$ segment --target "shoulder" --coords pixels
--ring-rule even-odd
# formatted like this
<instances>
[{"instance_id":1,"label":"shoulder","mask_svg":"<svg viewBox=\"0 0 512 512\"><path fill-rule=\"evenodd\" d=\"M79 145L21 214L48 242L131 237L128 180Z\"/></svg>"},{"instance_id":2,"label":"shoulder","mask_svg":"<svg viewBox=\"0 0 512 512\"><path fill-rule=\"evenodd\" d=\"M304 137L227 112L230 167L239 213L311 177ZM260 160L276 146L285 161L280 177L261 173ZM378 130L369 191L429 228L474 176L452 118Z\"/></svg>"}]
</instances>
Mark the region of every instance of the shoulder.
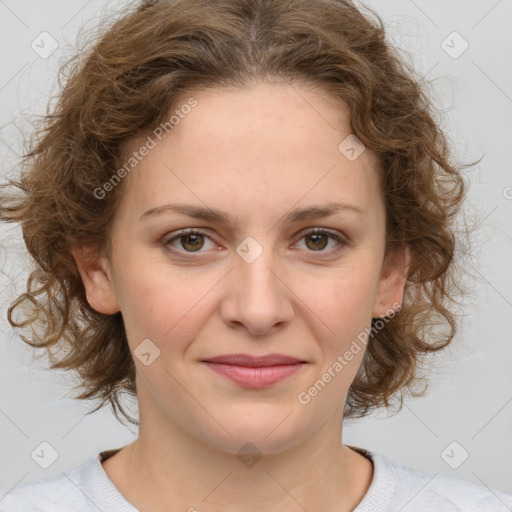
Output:
<instances>
[{"instance_id":1,"label":"shoulder","mask_svg":"<svg viewBox=\"0 0 512 512\"><path fill-rule=\"evenodd\" d=\"M34 482L17 485L10 489L0 489L0 512L68 512L72 510L79 512L89 510L88 500L82 489L83 480L94 461L90 461L85 464L69 471L64 471L57 475Z\"/></svg>"},{"instance_id":2,"label":"shoulder","mask_svg":"<svg viewBox=\"0 0 512 512\"><path fill-rule=\"evenodd\" d=\"M473 483L441 473L429 473L418 471L398 463L393 462L379 454L372 452L368 452L372 458L378 483L386 483L393 490L389 495L389 510L400 510L404 512L421 512L435 510L441 512L474 512L487 511L506 512L512 510L512 495L497 489Z\"/></svg>"}]
</instances>

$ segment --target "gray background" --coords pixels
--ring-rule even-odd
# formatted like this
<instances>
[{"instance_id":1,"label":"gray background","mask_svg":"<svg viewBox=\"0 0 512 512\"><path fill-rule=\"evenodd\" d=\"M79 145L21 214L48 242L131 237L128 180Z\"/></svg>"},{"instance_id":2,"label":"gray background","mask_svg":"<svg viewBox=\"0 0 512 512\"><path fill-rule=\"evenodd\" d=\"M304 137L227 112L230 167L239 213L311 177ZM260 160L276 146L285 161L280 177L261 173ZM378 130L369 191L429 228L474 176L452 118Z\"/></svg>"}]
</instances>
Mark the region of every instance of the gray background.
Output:
<instances>
[{"instance_id":1,"label":"gray background","mask_svg":"<svg viewBox=\"0 0 512 512\"><path fill-rule=\"evenodd\" d=\"M454 157L466 162L485 156L479 165L464 172L470 187L466 211L477 222L471 258L464 257L464 244L459 249L474 277L471 282L474 292L466 301L462 326L454 343L438 356L427 397L407 400L401 412L390 419L384 410L360 421L344 425L343 443L369 448L414 469L451 475L476 483L512 492L512 346L510 342L512 297L510 264L512 249L511 215L512 211L512 69L510 65L512 1L478 0L379 1L365 2L385 19L390 37L423 77L432 81L441 123L455 149ZM72 400L72 378L61 371L46 371L47 357L32 362L30 350L16 337L6 319L7 309L13 299L25 290L28 260L18 227L0 225L0 462L0 488L41 479L82 464L102 450L120 447L134 440L136 433L119 424L107 408L88 416L84 415L93 405ZM13 174L22 145L21 130L29 129L30 116L45 113L49 94L56 94L56 75L60 60L70 53L80 25L84 31L95 26L104 9L112 9L124 2L75 0L59 1L0 0L0 151L3 177ZM51 444L58 458L46 469L40 467L30 455L44 442ZM40 33L48 32L60 46L45 59L30 47L33 41L42 46ZM469 46L460 56L465 40ZM47 38L44 49L51 48Z\"/></svg>"}]
</instances>

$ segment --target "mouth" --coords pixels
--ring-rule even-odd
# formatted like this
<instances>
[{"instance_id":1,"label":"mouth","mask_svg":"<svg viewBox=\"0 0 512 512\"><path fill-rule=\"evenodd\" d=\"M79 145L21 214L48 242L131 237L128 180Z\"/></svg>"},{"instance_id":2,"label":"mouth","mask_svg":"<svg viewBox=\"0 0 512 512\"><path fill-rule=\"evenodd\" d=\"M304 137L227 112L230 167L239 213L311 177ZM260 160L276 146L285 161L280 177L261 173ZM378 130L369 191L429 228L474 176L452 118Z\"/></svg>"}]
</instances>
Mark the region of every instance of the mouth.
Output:
<instances>
[{"instance_id":1,"label":"mouth","mask_svg":"<svg viewBox=\"0 0 512 512\"><path fill-rule=\"evenodd\" d=\"M261 388L271 386L295 374L308 363L301 359L281 354L271 354L263 356L254 356L247 354L229 354L202 360L202 363L218 374L230 380L243 387L256 388Z\"/></svg>"}]
</instances>

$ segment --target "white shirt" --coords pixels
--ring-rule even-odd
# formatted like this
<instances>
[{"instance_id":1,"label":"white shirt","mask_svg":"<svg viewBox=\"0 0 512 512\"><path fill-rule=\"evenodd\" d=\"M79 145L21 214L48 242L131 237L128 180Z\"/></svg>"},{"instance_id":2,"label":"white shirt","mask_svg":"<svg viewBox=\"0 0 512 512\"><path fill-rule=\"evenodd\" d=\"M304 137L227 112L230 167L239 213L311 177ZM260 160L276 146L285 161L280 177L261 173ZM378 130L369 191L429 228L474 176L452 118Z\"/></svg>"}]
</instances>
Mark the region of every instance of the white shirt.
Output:
<instances>
[{"instance_id":1,"label":"white shirt","mask_svg":"<svg viewBox=\"0 0 512 512\"><path fill-rule=\"evenodd\" d=\"M381 455L361 448L352 447L363 455L370 458L375 468L371 484L365 496L353 512L423 512L427 511L442 512L512 512L512 494L438 473L423 473L390 461ZM115 449L101 452L81 466L37 482L23 484L10 489L0 489L0 512L140 512L124 498L108 477L100 463L120 449Z\"/></svg>"}]
</instances>

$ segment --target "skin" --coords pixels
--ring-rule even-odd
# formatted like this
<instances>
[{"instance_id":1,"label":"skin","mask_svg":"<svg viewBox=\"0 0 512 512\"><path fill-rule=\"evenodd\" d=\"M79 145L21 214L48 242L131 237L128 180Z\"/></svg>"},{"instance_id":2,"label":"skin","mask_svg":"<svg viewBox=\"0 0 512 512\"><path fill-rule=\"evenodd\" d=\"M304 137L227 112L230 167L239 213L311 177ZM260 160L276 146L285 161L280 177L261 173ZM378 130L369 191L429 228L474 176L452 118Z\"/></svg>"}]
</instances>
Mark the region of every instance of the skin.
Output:
<instances>
[{"instance_id":1,"label":"skin","mask_svg":"<svg viewBox=\"0 0 512 512\"><path fill-rule=\"evenodd\" d=\"M122 311L131 352L146 338L160 349L160 355L147 367L135 356L140 417L139 438L102 464L108 476L128 501L143 512L199 510L224 511L352 511L365 495L373 477L372 462L341 442L343 411L347 393L361 363L365 346L306 406L297 400L299 393L308 390L365 329L397 303L402 304L408 261L407 250L384 257L385 229L385 202L377 177L375 157L368 149L351 162L337 148L352 131L347 105L323 92L299 84L258 84L246 89L209 89L193 95L199 103L125 178L123 196L112 230L112 254L90 259L85 248L73 250L92 307L105 315ZM256 390L242 387L208 369L200 359L235 352L255 354L280 353L299 357L308 363L296 374L268 388ZM230 227L216 221L199 220L173 212L139 219L149 208L177 202L226 211L234 225ZM361 207L363 215L347 209L333 215L287 223L282 219L291 209L323 204L338 200ZM235 251L247 236L253 237L264 251L250 264ZM198 240L186 236L167 243L181 255L169 253L164 244L177 229L200 228L207 236ZM336 253L337 242L326 235L317 239L303 233L308 227L332 230L350 242ZM236 455L250 441L263 457L249 468Z\"/></svg>"}]
</instances>

